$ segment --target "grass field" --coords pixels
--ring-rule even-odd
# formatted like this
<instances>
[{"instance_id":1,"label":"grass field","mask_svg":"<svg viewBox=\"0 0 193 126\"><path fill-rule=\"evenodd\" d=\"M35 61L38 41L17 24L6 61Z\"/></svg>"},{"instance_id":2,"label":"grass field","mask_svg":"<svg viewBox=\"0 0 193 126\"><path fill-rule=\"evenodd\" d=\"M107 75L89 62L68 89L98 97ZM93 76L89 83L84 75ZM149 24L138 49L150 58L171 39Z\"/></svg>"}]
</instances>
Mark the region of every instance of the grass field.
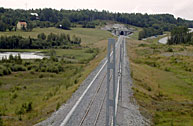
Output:
<instances>
[{"instance_id":1,"label":"grass field","mask_svg":"<svg viewBox=\"0 0 193 126\"><path fill-rule=\"evenodd\" d=\"M8 32L0 32L0 36L4 35L9 36L13 35L17 35L25 37L29 37L29 36L33 38L37 38L37 35L41 33L45 33L47 35L51 33L59 34L63 33L70 34L71 36L75 35L82 38L82 44L85 45L85 44L87 45L91 45L96 42L103 40L109 37L112 37L110 33L107 31L103 31L98 28L99 29L83 28L72 28L72 30L65 30L59 29L52 27L48 28L34 28L31 32L27 32L21 31L19 30L15 32L16 31Z\"/></svg>"},{"instance_id":2,"label":"grass field","mask_svg":"<svg viewBox=\"0 0 193 126\"><path fill-rule=\"evenodd\" d=\"M80 36L82 39L82 47L75 49L55 49L56 53L56 56L60 61L53 64L61 64L65 68L63 72L56 73L33 71L35 70L29 70L21 72L14 72L10 75L2 76L0 78L0 116L2 114L3 124L7 126L14 126L18 125L23 126L29 126L41 121L45 119L51 115L51 113L57 110L61 104L65 103L78 88L82 82L89 74L99 63L106 55L107 39L112 36L111 33L97 29L89 29L77 28L70 30L62 30L54 28L47 28L43 29L37 28L30 32L20 32L22 31L0 33L0 35L21 35L25 37L31 36L32 37L36 37L40 33L44 32L44 33L48 34L52 32L58 34L63 32L72 35ZM50 65L50 60L49 62L40 60L30 60L31 64L36 64L39 66L46 65ZM1 51L30 51L28 52L38 51L43 52L49 55L50 50L35 50L31 49L27 50L15 49L17 50L0 50ZM68 62L63 63L60 59L63 59ZM22 64L30 61L24 60Z\"/></svg>"},{"instance_id":3,"label":"grass field","mask_svg":"<svg viewBox=\"0 0 193 126\"><path fill-rule=\"evenodd\" d=\"M168 45L158 44L153 40L148 42L129 39L127 43L128 54L130 58L130 63L132 71L131 75L133 79L134 85L133 89L135 98L140 106L140 109L143 115L152 120L152 125L161 126L193 126L193 54L193 46L177 45L170 46Z\"/></svg>"}]
</instances>

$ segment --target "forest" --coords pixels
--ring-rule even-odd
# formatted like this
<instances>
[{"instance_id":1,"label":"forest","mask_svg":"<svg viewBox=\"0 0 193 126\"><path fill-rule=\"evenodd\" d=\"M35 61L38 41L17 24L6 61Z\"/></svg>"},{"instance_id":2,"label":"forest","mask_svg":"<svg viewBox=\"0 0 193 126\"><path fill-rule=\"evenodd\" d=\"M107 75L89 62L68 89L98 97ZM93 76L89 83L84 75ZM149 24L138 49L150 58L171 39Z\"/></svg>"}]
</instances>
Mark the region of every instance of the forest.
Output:
<instances>
[{"instance_id":1,"label":"forest","mask_svg":"<svg viewBox=\"0 0 193 126\"><path fill-rule=\"evenodd\" d=\"M87 28L94 28L96 24L97 25L101 24L94 21L99 20L110 20L122 23L139 27L145 28L141 34L141 38L148 37L152 35L160 34L164 31L170 31L176 26L180 26L193 27L193 21L186 20L181 18L176 19L173 15L169 14L155 14L151 15L138 13L113 13L108 11L102 10L104 11L92 10L66 10L62 9L60 10L50 9L52 8L38 9L25 10L19 9L15 10L11 9L0 8L0 31L13 30L16 25L18 21L26 21L29 25L31 30L31 27L55 27L65 29L70 29L70 27L74 27L75 25L73 24L82 24L82 27ZM31 15L35 13L38 15Z\"/></svg>"},{"instance_id":2,"label":"forest","mask_svg":"<svg viewBox=\"0 0 193 126\"><path fill-rule=\"evenodd\" d=\"M186 27L181 26L179 27L174 28L171 32L171 36L168 40L168 44L171 44L169 45L174 44L193 44L193 33L190 33L188 28Z\"/></svg>"},{"instance_id":3,"label":"forest","mask_svg":"<svg viewBox=\"0 0 193 126\"><path fill-rule=\"evenodd\" d=\"M52 33L51 33L47 36L43 33L39 34L38 33L37 39L29 37L30 38L25 38L21 36L1 36L0 39L0 49L41 49L58 48L64 48L62 49L71 48L73 46L80 46L81 42L81 38L77 37L74 35L71 37L68 33L67 35L63 33L59 35Z\"/></svg>"}]
</instances>

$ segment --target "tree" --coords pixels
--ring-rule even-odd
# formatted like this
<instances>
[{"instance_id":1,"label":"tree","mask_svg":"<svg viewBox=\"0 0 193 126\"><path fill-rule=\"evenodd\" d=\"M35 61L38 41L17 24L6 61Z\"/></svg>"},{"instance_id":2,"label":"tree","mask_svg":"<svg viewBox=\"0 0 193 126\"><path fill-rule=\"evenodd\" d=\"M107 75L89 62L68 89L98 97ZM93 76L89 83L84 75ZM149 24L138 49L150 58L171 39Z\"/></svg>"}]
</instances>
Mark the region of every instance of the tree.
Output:
<instances>
[{"instance_id":1,"label":"tree","mask_svg":"<svg viewBox=\"0 0 193 126\"><path fill-rule=\"evenodd\" d=\"M70 19L64 18L62 21L57 24L57 27L60 28L68 30L70 29L71 23L69 20Z\"/></svg>"},{"instance_id":2,"label":"tree","mask_svg":"<svg viewBox=\"0 0 193 126\"><path fill-rule=\"evenodd\" d=\"M171 36L168 40L168 44L183 44L181 43L186 44L192 44L193 33L189 33L189 32L188 28L183 26L181 26L174 28L171 32Z\"/></svg>"},{"instance_id":3,"label":"tree","mask_svg":"<svg viewBox=\"0 0 193 126\"><path fill-rule=\"evenodd\" d=\"M28 23L27 28L28 31L32 31L33 29L33 24L32 23Z\"/></svg>"},{"instance_id":4,"label":"tree","mask_svg":"<svg viewBox=\"0 0 193 126\"><path fill-rule=\"evenodd\" d=\"M6 31L7 27L6 28L6 24L1 21L0 22L0 31Z\"/></svg>"},{"instance_id":5,"label":"tree","mask_svg":"<svg viewBox=\"0 0 193 126\"><path fill-rule=\"evenodd\" d=\"M46 40L46 35L43 33L39 34L38 35L37 37L40 39L45 40Z\"/></svg>"},{"instance_id":6,"label":"tree","mask_svg":"<svg viewBox=\"0 0 193 126\"><path fill-rule=\"evenodd\" d=\"M13 26L9 26L8 28L10 32L11 31L13 30Z\"/></svg>"}]
</instances>

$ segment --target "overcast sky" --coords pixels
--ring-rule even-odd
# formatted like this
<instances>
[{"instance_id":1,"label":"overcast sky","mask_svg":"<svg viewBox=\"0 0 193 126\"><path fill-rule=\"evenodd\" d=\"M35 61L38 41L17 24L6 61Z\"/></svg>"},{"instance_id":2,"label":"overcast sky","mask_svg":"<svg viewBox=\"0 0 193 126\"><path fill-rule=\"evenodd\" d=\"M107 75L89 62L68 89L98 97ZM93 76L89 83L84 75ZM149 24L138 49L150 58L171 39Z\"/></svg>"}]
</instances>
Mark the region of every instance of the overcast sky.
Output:
<instances>
[{"instance_id":1,"label":"overcast sky","mask_svg":"<svg viewBox=\"0 0 193 126\"><path fill-rule=\"evenodd\" d=\"M186 19L193 20L193 0L0 0L0 7L11 8L17 9L20 8L26 9L26 2L27 4L27 9L36 8L48 8L62 9L60 8L67 9L91 9L104 10L108 10L112 12L125 12L129 13L134 12L138 12L152 14L163 13L167 13L174 14L176 18L177 17L185 18Z\"/></svg>"}]
</instances>

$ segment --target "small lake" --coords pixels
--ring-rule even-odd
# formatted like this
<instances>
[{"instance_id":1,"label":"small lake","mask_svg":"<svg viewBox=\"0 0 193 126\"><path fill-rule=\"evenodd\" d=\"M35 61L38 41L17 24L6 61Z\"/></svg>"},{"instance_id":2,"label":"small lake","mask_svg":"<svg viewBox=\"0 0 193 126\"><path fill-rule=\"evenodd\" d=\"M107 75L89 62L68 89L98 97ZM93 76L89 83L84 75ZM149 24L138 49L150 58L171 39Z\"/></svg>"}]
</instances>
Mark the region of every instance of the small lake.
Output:
<instances>
[{"instance_id":1,"label":"small lake","mask_svg":"<svg viewBox=\"0 0 193 126\"><path fill-rule=\"evenodd\" d=\"M165 38L161 38L158 42L163 44L167 44L168 37L163 37Z\"/></svg>"},{"instance_id":2,"label":"small lake","mask_svg":"<svg viewBox=\"0 0 193 126\"><path fill-rule=\"evenodd\" d=\"M158 42L163 44L167 44L168 36L160 39L159 40ZM187 28L191 31L188 32L192 33L193 32L193 28Z\"/></svg>"},{"instance_id":3,"label":"small lake","mask_svg":"<svg viewBox=\"0 0 193 126\"><path fill-rule=\"evenodd\" d=\"M189 28L191 34L193 32L193 28Z\"/></svg>"},{"instance_id":4,"label":"small lake","mask_svg":"<svg viewBox=\"0 0 193 126\"><path fill-rule=\"evenodd\" d=\"M43 59L44 57L48 57L43 54L38 52L0 52L0 60L4 57L5 59L5 57L9 58L9 55L18 56L16 55L20 54L22 60L23 59Z\"/></svg>"}]
</instances>

